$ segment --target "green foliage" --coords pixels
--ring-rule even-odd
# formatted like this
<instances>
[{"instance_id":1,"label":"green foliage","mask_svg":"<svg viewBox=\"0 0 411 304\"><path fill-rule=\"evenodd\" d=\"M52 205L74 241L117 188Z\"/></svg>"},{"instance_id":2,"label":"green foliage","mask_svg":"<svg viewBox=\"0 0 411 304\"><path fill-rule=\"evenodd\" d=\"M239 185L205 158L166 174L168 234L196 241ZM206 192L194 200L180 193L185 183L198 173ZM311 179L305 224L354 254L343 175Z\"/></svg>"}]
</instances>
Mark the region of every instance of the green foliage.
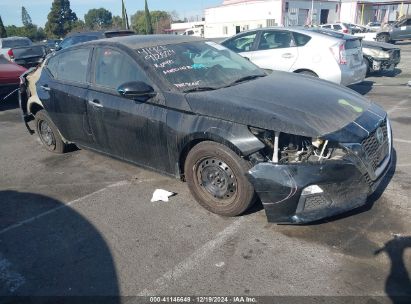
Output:
<instances>
[{"instance_id":1,"label":"green foliage","mask_svg":"<svg viewBox=\"0 0 411 304\"><path fill-rule=\"evenodd\" d=\"M145 0L145 24L146 34L153 34L153 29L151 19L151 15L148 7L147 0Z\"/></svg>"},{"instance_id":2,"label":"green foliage","mask_svg":"<svg viewBox=\"0 0 411 304\"><path fill-rule=\"evenodd\" d=\"M6 30L9 37L13 36L26 37L30 38L33 41L40 41L45 39L46 37L44 30L40 27L35 26L37 25L32 25L27 27L23 26L22 27L18 27L14 25L10 25L12 26L6 26Z\"/></svg>"},{"instance_id":3,"label":"green foliage","mask_svg":"<svg viewBox=\"0 0 411 304\"><path fill-rule=\"evenodd\" d=\"M22 8L22 22L24 26L25 27L29 27L33 25L32 20L25 7L23 5Z\"/></svg>"},{"instance_id":4,"label":"green foliage","mask_svg":"<svg viewBox=\"0 0 411 304\"><path fill-rule=\"evenodd\" d=\"M70 5L70 0L54 0L52 4L51 10L48 16L48 20L45 27L45 31L50 38L59 38L63 37L72 30L74 24L78 19L75 13L71 10Z\"/></svg>"},{"instance_id":5,"label":"green foliage","mask_svg":"<svg viewBox=\"0 0 411 304\"><path fill-rule=\"evenodd\" d=\"M110 28L112 24L112 13L109 11L103 8L98 8L100 9L90 9L84 17L86 27L90 29L94 29L101 30L101 29Z\"/></svg>"},{"instance_id":6,"label":"green foliage","mask_svg":"<svg viewBox=\"0 0 411 304\"><path fill-rule=\"evenodd\" d=\"M7 36L7 32L4 26L1 16L0 17L0 38L6 38Z\"/></svg>"},{"instance_id":7,"label":"green foliage","mask_svg":"<svg viewBox=\"0 0 411 304\"><path fill-rule=\"evenodd\" d=\"M171 18L170 14L165 11L151 11L150 14L150 18L152 21L152 29L154 33L159 34L164 33L164 30L170 28ZM139 34L147 34L146 24L145 11L138 11L133 15L131 17L131 26L134 31Z\"/></svg>"},{"instance_id":8,"label":"green foliage","mask_svg":"<svg viewBox=\"0 0 411 304\"><path fill-rule=\"evenodd\" d=\"M77 20L73 22L71 32L79 32L86 31L87 29L84 21L80 19Z\"/></svg>"},{"instance_id":9,"label":"green foliage","mask_svg":"<svg viewBox=\"0 0 411 304\"><path fill-rule=\"evenodd\" d=\"M123 19L119 16L113 16L112 19L112 28L115 29L124 29Z\"/></svg>"}]
</instances>

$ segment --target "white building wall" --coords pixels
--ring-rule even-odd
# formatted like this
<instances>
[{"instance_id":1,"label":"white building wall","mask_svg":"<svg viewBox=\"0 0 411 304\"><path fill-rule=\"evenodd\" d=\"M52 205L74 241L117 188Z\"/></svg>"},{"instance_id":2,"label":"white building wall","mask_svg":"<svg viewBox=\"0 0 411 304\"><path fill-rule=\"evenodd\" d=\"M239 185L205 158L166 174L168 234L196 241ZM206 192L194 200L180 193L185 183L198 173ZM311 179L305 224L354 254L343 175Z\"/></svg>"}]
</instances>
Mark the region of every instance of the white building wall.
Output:
<instances>
[{"instance_id":1,"label":"white building wall","mask_svg":"<svg viewBox=\"0 0 411 304\"><path fill-rule=\"evenodd\" d=\"M340 21L343 22L351 23L355 23L356 17L357 6L357 2L355 1L351 2L343 2L341 6L341 14Z\"/></svg>"},{"instance_id":2,"label":"white building wall","mask_svg":"<svg viewBox=\"0 0 411 304\"><path fill-rule=\"evenodd\" d=\"M289 3L288 7L288 11L285 15L285 26L302 25L306 25L311 24L311 15L312 1L286 1ZM321 10L328 10L328 15L327 19L325 23L330 23L337 22L339 18L339 1L314 1L313 20L313 24L320 24ZM306 20L301 20L301 18L304 14L301 13L301 10L308 10L308 12Z\"/></svg>"},{"instance_id":3,"label":"white building wall","mask_svg":"<svg viewBox=\"0 0 411 304\"><path fill-rule=\"evenodd\" d=\"M242 31L249 29L278 25L281 23L282 3L280 0L275 0L271 1L252 1L219 6L220 7L209 8L205 10L205 38L227 37L235 35L238 28Z\"/></svg>"}]
</instances>

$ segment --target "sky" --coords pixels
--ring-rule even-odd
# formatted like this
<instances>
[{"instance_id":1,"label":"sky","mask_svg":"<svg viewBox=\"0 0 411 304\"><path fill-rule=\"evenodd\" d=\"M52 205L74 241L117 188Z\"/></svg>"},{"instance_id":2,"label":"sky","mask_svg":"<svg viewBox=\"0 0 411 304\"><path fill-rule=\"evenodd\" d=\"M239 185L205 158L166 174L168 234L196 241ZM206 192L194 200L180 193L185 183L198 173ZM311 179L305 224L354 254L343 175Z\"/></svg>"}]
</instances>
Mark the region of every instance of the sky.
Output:
<instances>
[{"instance_id":1,"label":"sky","mask_svg":"<svg viewBox=\"0 0 411 304\"><path fill-rule=\"evenodd\" d=\"M52 0L0 0L0 15L5 25L12 25L21 26L21 7L24 6L30 15L34 24L44 27L47 20L47 16L51 7ZM223 0L148 0L148 5L150 10L177 11L180 19L192 17L202 18L203 14L204 8L210 7L222 4ZM70 0L71 8L77 15L77 17L84 20L84 15L89 9L102 7L108 9L115 15L121 15L121 0ZM144 0L124 0L127 10L129 16L133 14L138 10L144 10Z\"/></svg>"}]
</instances>

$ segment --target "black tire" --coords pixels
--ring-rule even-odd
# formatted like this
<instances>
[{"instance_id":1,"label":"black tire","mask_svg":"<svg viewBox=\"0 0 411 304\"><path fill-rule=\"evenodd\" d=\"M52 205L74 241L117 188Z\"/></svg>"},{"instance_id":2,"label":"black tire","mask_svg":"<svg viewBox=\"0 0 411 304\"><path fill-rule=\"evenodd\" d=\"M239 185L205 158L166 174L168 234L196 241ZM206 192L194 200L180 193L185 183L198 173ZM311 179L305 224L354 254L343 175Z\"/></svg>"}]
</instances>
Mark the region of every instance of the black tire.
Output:
<instances>
[{"instance_id":1,"label":"black tire","mask_svg":"<svg viewBox=\"0 0 411 304\"><path fill-rule=\"evenodd\" d=\"M254 204L255 198L255 194L253 186L248 180L245 174L252 167L249 163L240 157L227 147L221 144L209 141L205 141L198 144L192 148L187 157L185 163L185 178L191 193L198 203L208 210L214 213L225 216L236 216L241 214Z\"/></svg>"},{"instance_id":2,"label":"black tire","mask_svg":"<svg viewBox=\"0 0 411 304\"><path fill-rule=\"evenodd\" d=\"M379 42L383 42L388 43L390 42L390 38L389 34L384 33L379 35L378 35L376 40Z\"/></svg>"},{"instance_id":3,"label":"black tire","mask_svg":"<svg viewBox=\"0 0 411 304\"><path fill-rule=\"evenodd\" d=\"M67 147L67 146L63 141L59 131L55 125L47 114L45 110L40 110L35 114L35 118L36 130L39 137L43 145L48 151L56 153L64 153Z\"/></svg>"},{"instance_id":4,"label":"black tire","mask_svg":"<svg viewBox=\"0 0 411 304\"><path fill-rule=\"evenodd\" d=\"M311 71L301 71L299 72L298 73L298 74L305 75L318 78L318 75Z\"/></svg>"}]
</instances>

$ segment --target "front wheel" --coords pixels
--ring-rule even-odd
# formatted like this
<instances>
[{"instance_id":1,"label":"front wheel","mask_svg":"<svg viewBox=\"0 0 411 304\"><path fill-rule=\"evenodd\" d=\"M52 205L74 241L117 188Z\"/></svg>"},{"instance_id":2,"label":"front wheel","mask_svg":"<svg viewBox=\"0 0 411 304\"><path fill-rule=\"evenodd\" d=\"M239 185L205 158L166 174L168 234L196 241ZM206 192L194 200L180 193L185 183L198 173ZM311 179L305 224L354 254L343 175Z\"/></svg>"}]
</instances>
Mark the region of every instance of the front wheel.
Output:
<instances>
[{"instance_id":1,"label":"front wheel","mask_svg":"<svg viewBox=\"0 0 411 304\"><path fill-rule=\"evenodd\" d=\"M252 167L249 163L240 157L227 147L221 144L208 141L197 144L188 154L185 164L185 177L191 193L198 203L208 210L219 215L230 216L236 216L241 214L249 208L255 201L255 195L254 188L248 180L245 174Z\"/></svg>"},{"instance_id":2,"label":"front wheel","mask_svg":"<svg viewBox=\"0 0 411 304\"><path fill-rule=\"evenodd\" d=\"M41 110L36 113L35 117L36 129L38 135L45 148L49 151L56 153L63 153L66 149L67 145L63 141L61 136L57 128L51 120L47 114L45 110Z\"/></svg>"}]
</instances>

